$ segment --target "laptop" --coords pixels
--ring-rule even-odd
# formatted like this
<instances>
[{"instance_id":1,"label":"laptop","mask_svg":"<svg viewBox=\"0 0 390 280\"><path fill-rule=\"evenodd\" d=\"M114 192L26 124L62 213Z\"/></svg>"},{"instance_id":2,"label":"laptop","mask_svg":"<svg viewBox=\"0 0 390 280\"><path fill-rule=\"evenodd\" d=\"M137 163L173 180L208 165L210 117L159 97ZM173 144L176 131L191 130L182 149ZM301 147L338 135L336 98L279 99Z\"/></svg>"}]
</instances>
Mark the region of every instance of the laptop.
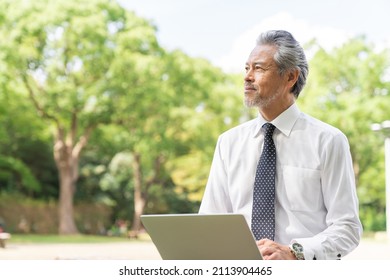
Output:
<instances>
[{"instance_id":1,"label":"laptop","mask_svg":"<svg viewBox=\"0 0 390 280\"><path fill-rule=\"evenodd\" d=\"M162 260L261 260L262 258L250 229L243 215L239 214L213 214L209 215L201 214L166 214L164 215L142 215L141 220L161 256Z\"/></svg>"}]
</instances>

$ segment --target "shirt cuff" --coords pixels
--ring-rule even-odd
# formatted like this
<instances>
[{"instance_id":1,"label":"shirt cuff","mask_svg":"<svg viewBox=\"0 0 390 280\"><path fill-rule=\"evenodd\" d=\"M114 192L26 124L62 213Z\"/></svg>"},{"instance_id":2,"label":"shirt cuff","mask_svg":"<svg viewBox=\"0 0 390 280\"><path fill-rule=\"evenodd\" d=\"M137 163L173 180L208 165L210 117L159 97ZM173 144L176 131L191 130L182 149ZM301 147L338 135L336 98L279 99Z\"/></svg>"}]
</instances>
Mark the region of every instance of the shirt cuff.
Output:
<instances>
[{"instance_id":1,"label":"shirt cuff","mask_svg":"<svg viewBox=\"0 0 390 280\"><path fill-rule=\"evenodd\" d=\"M326 252L324 246L322 245L325 240L324 236L316 236L309 238L300 238L292 240L292 243L296 242L297 243L301 244L303 247L305 260L337 260L341 258L341 254L336 253L332 252Z\"/></svg>"}]
</instances>

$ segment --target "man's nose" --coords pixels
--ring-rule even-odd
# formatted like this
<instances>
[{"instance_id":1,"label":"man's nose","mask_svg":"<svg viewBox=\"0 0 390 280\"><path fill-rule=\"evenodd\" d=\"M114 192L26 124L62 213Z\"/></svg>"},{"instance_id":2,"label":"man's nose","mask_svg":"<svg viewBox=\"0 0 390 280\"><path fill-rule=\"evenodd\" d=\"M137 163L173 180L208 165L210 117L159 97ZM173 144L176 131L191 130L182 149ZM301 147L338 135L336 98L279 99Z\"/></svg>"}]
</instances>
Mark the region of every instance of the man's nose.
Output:
<instances>
[{"instance_id":1,"label":"man's nose","mask_svg":"<svg viewBox=\"0 0 390 280\"><path fill-rule=\"evenodd\" d=\"M244 77L244 81L253 81L253 71L250 69L249 68L246 72Z\"/></svg>"}]
</instances>

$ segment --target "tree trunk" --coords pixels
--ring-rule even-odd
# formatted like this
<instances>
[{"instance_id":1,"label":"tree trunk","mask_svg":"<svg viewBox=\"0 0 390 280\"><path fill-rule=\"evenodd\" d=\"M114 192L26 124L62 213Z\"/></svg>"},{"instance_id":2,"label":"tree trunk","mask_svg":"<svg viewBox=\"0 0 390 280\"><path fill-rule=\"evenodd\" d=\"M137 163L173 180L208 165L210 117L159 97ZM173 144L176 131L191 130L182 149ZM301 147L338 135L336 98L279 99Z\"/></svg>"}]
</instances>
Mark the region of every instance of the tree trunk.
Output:
<instances>
[{"instance_id":1,"label":"tree trunk","mask_svg":"<svg viewBox=\"0 0 390 280\"><path fill-rule=\"evenodd\" d=\"M142 170L141 161L141 157L138 153L134 153L133 165L134 189L134 211L133 222L130 233L129 237L133 237L137 238L140 231L142 227L140 216L144 213L144 210L148 201L148 197L149 189L153 184L160 184L159 179L161 167L164 160L164 157L161 155L157 156L154 161L154 165L153 174L148 180L144 180Z\"/></svg>"},{"instance_id":2,"label":"tree trunk","mask_svg":"<svg viewBox=\"0 0 390 280\"><path fill-rule=\"evenodd\" d=\"M77 228L74 220L73 201L75 186L75 182L73 181L72 168L66 166L59 169L60 184L59 207L59 234L67 235L78 234L79 232Z\"/></svg>"},{"instance_id":3,"label":"tree trunk","mask_svg":"<svg viewBox=\"0 0 390 280\"><path fill-rule=\"evenodd\" d=\"M146 197L142 189L143 180L142 179L142 173L141 160L140 155L134 154L133 166L134 178L134 212L133 221L130 234L130 237L134 237L137 238L142 225L140 217L143 213L146 205Z\"/></svg>"},{"instance_id":4,"label":"tree trunk","mask_svg":"<svg viewBox=\"0 0 390 280\"><path fill-rule=\"evenodd\" d=\"M60 128L57 132L54 148L54 157L59 174L60 187L59 204L59 234L68 235L77 234L79 233L74 220L73 201L76 185L75 185L78 175L75 171L78 167L78 160L73 157L72 153L73 147L64 141L63 131Z\"/></svg>"}]
</instances>

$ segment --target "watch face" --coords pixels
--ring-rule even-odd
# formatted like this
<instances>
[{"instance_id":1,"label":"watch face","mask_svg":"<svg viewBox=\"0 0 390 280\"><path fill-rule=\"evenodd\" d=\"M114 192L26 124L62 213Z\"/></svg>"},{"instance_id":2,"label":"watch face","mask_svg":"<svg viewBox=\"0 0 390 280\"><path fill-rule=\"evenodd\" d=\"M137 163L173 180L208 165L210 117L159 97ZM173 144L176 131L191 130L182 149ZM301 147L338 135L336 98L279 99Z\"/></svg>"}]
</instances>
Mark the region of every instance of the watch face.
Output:
<instances>
[{"instance_id":1,"label":"watch face","mask_svg":"<svg viewBox=\"0 0 390 280\"><path fill-rule=\"evenodd\" d=\"M303 248L301 244L297 243L293 243L292 246L293 250L300 253L303 252Z\"/></svg>"},{"instance_id":2,"label":"watch face","mask_svg":"<svg viewBox=\"0 0 390 280\"><path fill-rule=\"evenodd\" d=\"M291 243L291 249L293 253L298 260L302 260L306 259L304 257L303 246L301 244L297 243L293 243L292 245Z\"/></svg>"}]
</instances>

